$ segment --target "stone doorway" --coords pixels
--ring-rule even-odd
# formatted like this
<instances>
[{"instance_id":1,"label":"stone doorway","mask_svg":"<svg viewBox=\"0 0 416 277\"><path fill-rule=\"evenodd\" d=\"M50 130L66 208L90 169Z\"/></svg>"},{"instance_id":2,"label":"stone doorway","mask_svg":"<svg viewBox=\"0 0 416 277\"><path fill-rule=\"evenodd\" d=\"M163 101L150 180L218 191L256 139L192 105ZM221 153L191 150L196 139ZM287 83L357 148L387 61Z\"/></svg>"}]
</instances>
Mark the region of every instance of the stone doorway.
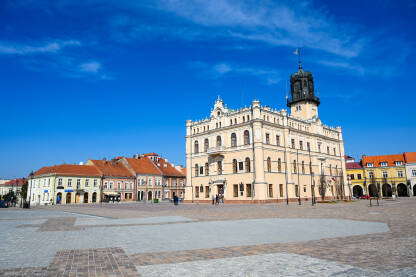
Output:
<instances>
[{"instance_id":1,"label":"stone doorway","mask_svg":"<svg viewBox=\"0 0 416 277\"><path fill-rule=\"evenodd\" d=\"M408 197L409 195L408 196L408 191L406 185L402 183L401 183L397 185L397 193L399 197Z\"/></svg>"},{"instance_id":2,"label":"stone doorway","mask_svg":"<svg viewBox=\"0 0 416 277\"><path fill-rule=\"evenodd\" d=\"M390 185L388 184L383 184L382 189L383 198L384 197L392 197L392 190Z\"/></svg>"},{"instance_id":3,"label":"stone doorway","mask_svg":"<svg viewBox=\"0 0 416 277\"><path fill-rule=\"evenodd\" d=\"M359 197L363 196L363 190L361 186L357 185L356 184L353 188L353 196L356 197L361 198Z\"/></svg>"}]
</instances>

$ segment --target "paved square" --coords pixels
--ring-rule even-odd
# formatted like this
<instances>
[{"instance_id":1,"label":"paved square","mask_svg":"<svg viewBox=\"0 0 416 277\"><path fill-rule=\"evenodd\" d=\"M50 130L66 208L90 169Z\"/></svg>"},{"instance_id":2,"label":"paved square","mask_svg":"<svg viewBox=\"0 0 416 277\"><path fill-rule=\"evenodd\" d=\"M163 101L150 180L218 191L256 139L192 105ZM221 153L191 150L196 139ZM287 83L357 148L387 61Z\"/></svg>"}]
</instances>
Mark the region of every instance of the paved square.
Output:
<instances>
[{"instance_id":1,"label":"paved square","mask_svg":"<svg viewBox=\"0 0 416 277\"><path fill-rule=\"evenodd\" d=\"M416 198L393 201L382 200L380 206L370 207L367 200L333 204L319 204L313 207L307 202L300 206L295 204L245 205L198 205L184 204L176 207L169 203L150 204L140 203L91 205L85 204L64 206L42 207L30 210L4 209L0 210L0 222L2 226L0 250L0 276L275 276L279 275L292 276L306 275L325 276L416 276Z\"/></svg>"}]
</instances>

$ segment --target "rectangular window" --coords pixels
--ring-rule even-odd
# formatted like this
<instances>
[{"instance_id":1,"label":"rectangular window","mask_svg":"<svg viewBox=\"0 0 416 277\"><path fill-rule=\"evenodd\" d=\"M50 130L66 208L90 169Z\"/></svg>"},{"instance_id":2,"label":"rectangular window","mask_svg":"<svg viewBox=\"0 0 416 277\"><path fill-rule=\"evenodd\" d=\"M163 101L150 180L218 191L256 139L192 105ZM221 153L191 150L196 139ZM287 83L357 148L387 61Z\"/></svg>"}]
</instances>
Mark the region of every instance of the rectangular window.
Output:
<instances>
[{"instance_id":1,"label":"rectangular window","mask_svg":"<svg viewBox=\"0 0 416 277\"><path fill-rule=\"evenodd\" d=\"M206 186L205 189L205 198L209 198L209 186Z\"/></svg>"},{"instance_id":2,"label":"rectangular window","mask_svg":"<svg viewBox=\"0 0 416 277\"><path fill-rule=\"evenodd\" d=\"M233 195L234 197L238 197L238 186L239 185L235 184L233 186Z\"/></svg>"},{"instance_id":3,"label":"rectangular window","mask_svg":"<svg viewBox=\"0 0 416 277\"><path fill-rule=\"evenodd\" d=\"M366 166L369 167L373 167L373 163L367 163Z\"/></svg>"},{"instance_id":4,"label":"rectangular window","mask_svg":"<svg viewBox=\"0 0 416 277\"><path fill-rule=\"evenodd\" d=\"M373 178L374 176L374 172L369 172L369 178Z\"/></svg>"},{"instance_id":5,"label":"rectangular window","mask_svg":"<svg viewBox=\"0 0 416 277\"><path fill-rule=\"evenodd\" d=\"M97 187L97 181L98 180L94 179L94 187Z\"/></svg>"},{"instance_id":6,"label":"rectangular window","mask_svg":"<svg viewBox=\"0 0 416 277\"><path fill-rule=\"evenodd\" d=\"M318 143L318 152L321 152L321 143Z\"/></svg>"},{"instance_id":7,"label":"rectangular window","mask_svg":"<svg viewBox=\"0 0 416 277\"><path fill-rule=\"evenodd\" d=\"M269 197L272 198L273 196L273 185L271 184L269 184L269 190L268 188Z\"/></svg>"},{"instance_id":8,"label":"rectangular window","mask_svg":"<svg viewBox=\"0 0 416 277\"><path fill-rule=\"evenodd\" d=\"M89 187L89 179L86 179L85 182L85 186L88 187Z\"/></svg>"},{"instance_id":9,"label":"rectangular window","mask_svg":"<svg viewBox=\"0 0 416 277\"><path fill-rule=\"evenodd\" d=\"M104 189L107 189L108 187L108 182L106 180L104 183Z\"/></svg>"},{"instance_id":10,"label":"rectangular window","mask_svg":"<svg viewBox=\"0 0 416 277\"><path fill-rule=\"evenodd\" d=\"M295 139L291 139L291 148L294 149L295 149Z\"/></svg>"},{"instance_id":11,"label":"rectangular window","mask_svg":"<svg viewBox=\"0 0 416 277\"><path fill-rule=\"evenodd\" d=\"M62 186L62 178L59 178L58 181L58 186Z\"/></svg>"},{"instance_id":12,"label":"rectangular window","mask_svg":"<svg viewBox=\"0 0 416 277\"><path fill-rule=\"evenodd\" d=\"M395 161L395 165L398 166L402 166L403 162L402 164L402 161Z\"/></svg>"},{"instance_id":13,"label":"rectangular window","mask_svg":"<svg viewBox=\"0 0 416 277\"><path fill-rule=\"evenodd\" d=\"M269 133L266 133L266 144L270 144L270 137Z\"/></svg>"},{"instance_id":14,"label":"rectangular window","mask_svg":"<svg viewBox=\"0 0 416 277\"><path fill-rule=\"evenodd\" d=\"M283 197L283 184L279 184L279 189L280 197Z\"/></svg>"},{"instance_id":15,"label":"rectangular window","mask_svg":"<svg viewBox=\"0 0 416 277\"><path fill-rule=\"evenodd\" d=\"M200 186L200 192L203 193L204 187L202 186Z\"/></svg>"},{"instance_id":16,"label":"rectangular window","mask_svg":"<svg viewBox=\"0 0 416 277\"><path fill-rule=\"evenodd\" d=\"M299 144L301 150L303 150L303 141L300 141Z\"/></svg>"},{"instance_id":17,"label":"rectangular window","mask_svg":"<svg viewBox=\"0 0 416 277\"><path fill-rule=\"evenodd\" d=\"M388 176L388 172L387 171L383 171L382 174L383 178L387 178Z\"/></svg>"},{"instance_id":18,"label":"rectangular window","mask_svg":"<svg viewBox=\"0 0 416 277\"><path fill-rule=\"evenodd\" d=\"M252 196L251 189L251 184L246 184L246 195L247 197L251 197Z\"/></svg>"},{"instance_id":19,"label":"rectangular window","mask_svg":"<svg viewBox=\"0 0 416 277\"><path fill-rule=\"evenodd\" d=\"M110 189L113 189L114 187L114 182L112 181L110 181Z\"/></svg>"},{"instance_id":20,"label":"rectangular window","mask_svg":"<svg viewBox=\"0 0 416 277\"><path fill-rule=\"evenodd\" d=\"M195 197L198 198L199 198L199 188L197 185L195 188Z\"/></svg>"},{"instance_id":21,"label":"rectangular window","mask_svg":"<svg viewBox=\"0 0 416 277\"><path fill-rule=\"evenodd\" d=\"M380 166L385 167L387 166L387 162L380 162Z\"/></svg>"},{"instance_id":22,"label":"rectangular window","mask_svg":"<svg viewBox=\"0 0 416 277\"><path fill-rule=\"evenodd\" d=\"M333 153L335 157L336 155L336 148L333 148Z\"/></svg>"},{"instance_id":23,"label":"rectangular window","mask_svg":"<svg viewBox=\"0 0 416 277\"><path fill-rule=\"evenodd\" d=\"M202 175L203 175L204 171L204 168L201 166L199 170L199 174Z\"/></svg>"},{"instance_id":24,"label":"rectangular window","mask_svg":"<svg viewBox=\"0 0 416 277\"><path fill-rule=\"evenodd\" d=\"M121 181L118 181L117 185L117 189L120 190L121 190Z\"/></svg>"},{"instance_id":25,"label":"rectangular window","mask_svg":"<svg viewBox=\"0 0 416 277\"><path fill-rule=\"evenodd\" d=\"M403 171L397 171L398 177L403 177Z\"/></svg>"},{"instance_id":26,"label":"rectangular window","mask_svg":"<svg viewBox=\"0 0 416 277\"><path fill-rule=\"evenodd\" d=\"M280 146L280 137L278 134L276 137L276 145Z\"/></svg>"},{"instance_id":27,"label":"rectangular window","mask_svg":"<svg viewBox=\"0 0 416 277\"><path fill-rule=\"evenodd\" d=\"M307 142L307 150L310 151L311 150L310 147L310 142Z\"/></svg>"},{"instance_id":28,"label":"rectangular window","mask_svg":"<svg viewBox=\"0 0 416 277\"><path fill-rule=\"evenodd\" d=\"M238 163L239 167L239 171L243 171L244 167L244 163L242 162L240 162Z\"/></svg>"},{"instance_id":29,"label":"rectangular window","mask_svg":"<svg viewBox=\"0 0 416 277\"><path fill-rule=\"evenodd\" d=\"M412 172L412 176L415 177L416 177L416 170L413 169Z\"/></svg>"},{"instance_id":30,"label":"rectangular window","mask_svg":"<svg viewBox=\"0 0 416 277\"><path fill-rule=\"evenodd\" d=\"M295 185L295 193L296 197L299 197L299 185Z\"/></svg>"},{"instance_id":31,"label":"rectangular window","mask_svg":"<svg viewBox=\"0 0 416 277\"><path fill-rule=\"evenodd\" d=\"M361 174L357 174L357 179L361 180L362 179L362 175Z\"/></svg>"},{"instance_id":32,"label":"rectangular window","mask_svg":"<svg viewBox=\"0 0 416 277\"><path fill-rule=\"evenodd\" d=\"M355 178L355 175L354 174L350 174L351 181L352 180L356 179Z\"/></svg>"},{"instance_id":33,"label":"rectangular window","mask_svg":"<svg viewBox=\"0 0 416 277\"><path fill-rule=\"evenodd\" d=\"M148 186L152 186L153 182L153 180L154 179L150 178L148 180Z\"/></svg>"},{"instance_id":34,"label":"rectangular window","mask_svg":"<svg viewBox=\"0 0 416 277\"><path fill-rule=\"evenodd\" d=\"M72 179L68 179L68 187L72 187Z\"/></svg>"},{"instance_id":35,"label":"rectangular window","mask_svg":"<svg viewBox=\"0 0 416 277\"><path fill-rule=\"evenodd\" d=\"M77 188L78 190L81 186L81 179L77 179Z\"/></svg>"}]
</instances>

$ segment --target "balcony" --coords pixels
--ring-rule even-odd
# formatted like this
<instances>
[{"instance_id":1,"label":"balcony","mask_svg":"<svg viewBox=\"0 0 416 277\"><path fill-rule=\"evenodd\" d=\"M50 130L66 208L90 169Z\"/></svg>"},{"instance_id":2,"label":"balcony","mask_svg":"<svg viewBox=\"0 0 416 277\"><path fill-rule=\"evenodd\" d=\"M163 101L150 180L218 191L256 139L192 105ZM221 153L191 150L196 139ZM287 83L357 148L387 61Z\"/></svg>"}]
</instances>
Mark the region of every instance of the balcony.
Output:
<instances>
[{"instance_id":1,"label":"balcony","mask_svg":"<svg viewBox=\"0 0 416 277\"><path fill-rule=\"evenodd\" d=\"M207 153L211 156L215 156L220 155L226 151L225 147L223 146L216 146L218 147L214 147L208 148Z\"/></svg>"}]
</instances>

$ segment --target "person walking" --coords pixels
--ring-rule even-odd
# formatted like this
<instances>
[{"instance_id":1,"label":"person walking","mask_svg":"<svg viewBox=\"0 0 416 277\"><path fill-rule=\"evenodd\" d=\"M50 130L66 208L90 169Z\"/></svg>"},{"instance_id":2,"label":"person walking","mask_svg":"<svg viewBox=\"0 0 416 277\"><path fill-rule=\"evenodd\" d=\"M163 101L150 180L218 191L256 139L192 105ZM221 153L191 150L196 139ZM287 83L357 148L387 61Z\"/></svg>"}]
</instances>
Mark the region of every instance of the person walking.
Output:
<instances>
[{"instance_id":1,"label":"person walking","mask_svg":"<svg viewBox=\"0 0 416 277\"><path fill-rule=\"evenodd\" d=\"M212 195L212 205L216 204L215 203L215 197L216 196Z\"/></svg>"},{"instance_id":2,"label":"person walking","mask_svg":"<svg viewBox=\"0 0 416 277\"><path fill-rule=\"evenodd\" d=\"M219 198L218 194L216 194L216 200L215 198L216 201L217 206L219 203Z\"/></svg>"}]
</instances>

